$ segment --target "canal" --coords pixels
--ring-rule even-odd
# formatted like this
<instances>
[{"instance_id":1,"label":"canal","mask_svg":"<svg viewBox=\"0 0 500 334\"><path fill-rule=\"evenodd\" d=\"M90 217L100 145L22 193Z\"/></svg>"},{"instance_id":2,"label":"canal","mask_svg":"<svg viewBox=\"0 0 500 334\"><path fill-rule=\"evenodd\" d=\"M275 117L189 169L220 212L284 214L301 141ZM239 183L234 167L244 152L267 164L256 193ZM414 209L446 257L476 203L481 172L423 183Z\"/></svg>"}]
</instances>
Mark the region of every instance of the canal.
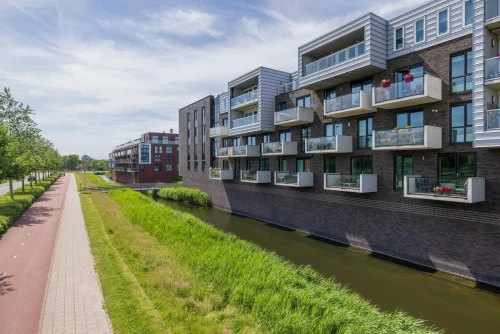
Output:
<instances>
[{"instance_id":1,"label":"canal","mask_svg":"<svg viewBox=\"0 0 500 334\"><path fill-rule=\"evenodd\" d=\"M232 233L277 254L298 265L308 265L327 277L334 277L336 281L345 285L385 311L402 310L416 318L425 319L428 324L443 329L448 333L500 333L500 296L438 278L426 273L393 263L351 251L345 248L305 237L299 234L272 227L256 220L237 216L212 208L204 208L184 203L159 199L159 202L174 209L189 213L221 230Z\"/></svg>"}]
</instances>

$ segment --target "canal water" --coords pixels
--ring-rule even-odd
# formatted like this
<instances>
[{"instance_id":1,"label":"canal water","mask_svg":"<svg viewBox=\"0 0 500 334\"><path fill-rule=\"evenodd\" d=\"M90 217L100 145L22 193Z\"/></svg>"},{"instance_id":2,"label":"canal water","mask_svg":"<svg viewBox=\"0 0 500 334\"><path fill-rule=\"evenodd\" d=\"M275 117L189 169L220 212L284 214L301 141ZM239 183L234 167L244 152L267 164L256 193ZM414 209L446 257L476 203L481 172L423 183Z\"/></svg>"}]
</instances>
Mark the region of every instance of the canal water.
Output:
<instances>
[{"instance_id":1,"label":"canal water","mask_svg":"<svg viewBox=\"0 0 500 334\"><path fill-rule=\"evenodd\" d=\"M189 213L221 230L231 233L273 252L298 265L308 265L327 277L334 277L336 281L346 285L385 311L402 310L414 317L426 320L428 324L444 330L448 333L480 334L487 333L500 333L500 296L480 290L471 288L432 276L426 273L390 262L354 252L344 248L302 236L298 233L282 230L253 219L237 216L212 208L204 208L184 203L159 199L159 202L174 209Z\"/></svg>"}]
</instances>

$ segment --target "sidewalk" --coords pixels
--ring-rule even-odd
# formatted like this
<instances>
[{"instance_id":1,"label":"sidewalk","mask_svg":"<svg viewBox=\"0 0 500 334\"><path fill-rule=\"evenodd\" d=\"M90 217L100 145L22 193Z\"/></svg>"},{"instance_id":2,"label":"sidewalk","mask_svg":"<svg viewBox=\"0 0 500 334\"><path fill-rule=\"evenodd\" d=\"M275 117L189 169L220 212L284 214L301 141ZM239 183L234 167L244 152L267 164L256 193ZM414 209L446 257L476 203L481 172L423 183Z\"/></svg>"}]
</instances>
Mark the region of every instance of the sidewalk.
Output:
<instances>
[{"instance_id":1,"label":"sidewalk","mask_svg":"<svg viewBox=\"0 0 500 334\"><path fill-rule=\"evenodd\" d=\"M105 311L102 306L103 300L97 275L94 270L93 261L89 245L76 184L75 176L71 174L62 214L50 271L50 278L40 320L39 334L52 333L112 333Z\"/></svg>"}]
</instances>

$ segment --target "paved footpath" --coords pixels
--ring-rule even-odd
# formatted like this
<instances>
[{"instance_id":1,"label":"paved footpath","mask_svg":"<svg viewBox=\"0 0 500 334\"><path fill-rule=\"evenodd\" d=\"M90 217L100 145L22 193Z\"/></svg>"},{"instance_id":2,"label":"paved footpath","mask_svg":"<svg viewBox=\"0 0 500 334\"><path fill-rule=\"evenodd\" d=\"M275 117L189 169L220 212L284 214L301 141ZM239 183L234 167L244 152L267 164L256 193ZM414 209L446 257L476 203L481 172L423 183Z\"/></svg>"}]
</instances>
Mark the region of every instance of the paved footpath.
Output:
<instances>
[{"instance_id":1,"label":"paved footpath","mask_svg":"<svg viewBox=\"0 0 500 334\"><path fill-rule=\"evenodd\" d=\"M94 270L74 175L68 174L60 178L0 239L0 334L59 333L112 333L102 306L102 297L97 276Z\"/></svg>"}]
</instances>

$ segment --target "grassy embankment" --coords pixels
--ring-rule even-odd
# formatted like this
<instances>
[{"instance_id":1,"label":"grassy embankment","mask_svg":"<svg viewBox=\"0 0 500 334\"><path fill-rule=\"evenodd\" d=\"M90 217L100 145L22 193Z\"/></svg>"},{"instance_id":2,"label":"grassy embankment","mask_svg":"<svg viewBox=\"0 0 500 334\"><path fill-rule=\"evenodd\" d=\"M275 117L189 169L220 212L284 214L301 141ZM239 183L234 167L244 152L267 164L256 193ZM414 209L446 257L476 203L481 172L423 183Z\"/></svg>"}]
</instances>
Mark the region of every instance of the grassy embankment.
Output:
<instances>
[{"instance_id":1,"label":"grassy embankment","mask_svg":"<svg viewBox=\"0 0 500 334\"><path fill-rule=\"evenodd\" d=\"M156 196L160 198L171 200L187 202L189 203L198 205L203 207L207 207L211 205L210 195L197 189L188 188L184 187L178 188L165 188L160 190L156 192Z\"/></svg>"},{"instance_id":2,"label":"grassy embankment","mask_svg":"<svg viewBox=\"0 0 500 334\"><path fill-rule=\"evenodd\" d=\"M30 207L33 202L41 196L48 187L50 187L61 174L62 173L56 173L39 182L36 186L33 182L33 188L28 184L25 185L25 192L23 193L21 188L14 190L14 200L11 199L9 193L0 196L0 234L5 232L11 225L14 222Z\"/></svg>"},{"instance_id":3,"label":"grassy embankment","mask_svg":"<svg viewBox=\"0 0 500 334\"><path fill-rule=\"evenodd\" d=\"M97 175L91 172L85 172L87 173L80 172L74 173L77 177L77 182L78 186L82 185L83 186L87 185L88 186L103 186L103 187L107 186L120 185L120 184L113 181L109 182L104 180L100 175L101 174Z\"/></svg>"},{"instance_id":4,"label":"grassy embankment","mask_svg":"<svg viewBox=\"0 0 500 334\"><path fill-rule=\"evenodd\" d=\"M400 312L384 313L344 287L321 276L309 268L297 267L277 256L230 234L221 232L188 214L178 212L154 202L151 198L129 190L117 190L108 194L82 194L82 204L97 269L103 289L106 307L116 332L161 333L169 330L175 333L273 332L278 333L416 333L433 332L419 321Z\"/></svg>"}]
</instances>

